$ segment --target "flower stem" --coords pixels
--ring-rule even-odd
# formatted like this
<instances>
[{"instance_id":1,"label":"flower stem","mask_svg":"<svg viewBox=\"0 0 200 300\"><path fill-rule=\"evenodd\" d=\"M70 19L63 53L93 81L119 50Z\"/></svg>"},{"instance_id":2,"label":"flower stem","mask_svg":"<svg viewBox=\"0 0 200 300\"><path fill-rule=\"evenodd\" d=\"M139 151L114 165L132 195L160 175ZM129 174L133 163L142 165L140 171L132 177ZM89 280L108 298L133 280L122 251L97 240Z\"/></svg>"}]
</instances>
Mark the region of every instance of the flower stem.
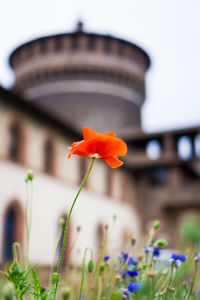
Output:
<instances>
[{"instance_id":1,"label":"flower stem","mask_svg":"<svg viewBox=\"0 0 200 300\"><path fill-rule=\"evenodd\" d=\"M93 258L92 251L88 246L85 250L84 255L82 269L81 284L79 295L79 300L81 300L82 295L82 291L84 282L85 274L85 262L87 251L90 250L91 255L91 259Z\"/></svg>"},{"instance_id":2,"label":"flower stem","mask_svg":"<svg viewBox=\"0 0 200 300\"><path fill-rule=\"evenodd\" d=\"M74 206L79 195L90 173L94 163L95 158L93 156L92 161L90 167L82 182L80 187L74 199L71 207L70 210L65 227L63 242L61 255L60 259L57 274L58 272L58 275L55 286L54 299L55 300L60 276L62 264L64 256L65 247L67 235L69 224L69 223Z\"/></svg>"},{"instance_id":3,"label":"flower stem","mask_svg":"<svg viewBox=\"0 0 200 300\"><path fill-rule=\"evenodd\" d=\"M32 220L32 206L33 190L32 181L30 181L30 190L29 189L29 182L27 179L26 182L26 201L25 216L26 228L27 232L27 236L26 257L26 269L28 269L29 265L29 251L30 235Z\"/></svg>"}]
</instances>

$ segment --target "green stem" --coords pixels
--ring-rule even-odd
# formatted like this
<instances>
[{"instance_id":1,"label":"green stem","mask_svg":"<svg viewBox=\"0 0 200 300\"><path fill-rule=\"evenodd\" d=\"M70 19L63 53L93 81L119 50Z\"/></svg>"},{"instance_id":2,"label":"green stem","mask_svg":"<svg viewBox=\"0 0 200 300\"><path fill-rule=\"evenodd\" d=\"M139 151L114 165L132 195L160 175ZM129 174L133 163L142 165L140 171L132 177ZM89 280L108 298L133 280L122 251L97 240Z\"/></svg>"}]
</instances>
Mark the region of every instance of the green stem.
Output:
<instances>
[{"instance_id":1,"label":"green stem","mask_svg":"<svg viewBox=\"0 0 200 300\"><path fill-rule=\"evenodd\" d=\"M79 296L79 300L81 300L82 291L83 287L85 271L85 262L87 251L88 250L90 250L91 254L91 260L93 257L92 251L88 246L85 250L84 255L82 269L81 283Z\"/></svg>"},{"instance_id":2,"label":"green stem","mask_svg":"<svg viewBox=\"0 0 200 300\"><path fill-rule=\"evenodd\" d=\"M16 262L18 261L21 269L22 267L21 248L19 243L18 242L14 242L12 246L13 251L14 261ZM17 249L18 251L18 257L17 254Z\"/></svg>"},{"instance_id":3,"label":"green stem","mask_svg":"<svg viewBox=\"0 0 200 300\"><path fill-rule=\"evenodd\" d=\"M69 216L68 216L65 228L63 242L61 255L58 268L58 275L55 286L54 299L55 300L60 276L62 264L64 256L65 247L67 235L69 224L69 223L74 206L79 195L90 173L94 163L95 158L93 156L92 161L90 167L82 182L80 187L73 201L72 205L70 209Z\"/></svg>"},{"instance_id":4,"label":"green stem","mask_svg":"<svg viewBox=\"0 0 200 300\"><path fill-rule=\"evenodd\" d=\"M32 220L32 206L33 190L32 181L30 181L30 193L29 190L29 180L26 180L26 203L25 214L25 218L27 234L27 239L26 256L26 269L28 269L29 265L29 251L30 235ZM30 200L29 198L30 195Z\"/></svg>"},{"instance_id":5,"label":"green stem","mask_svg":"<svg viewBox=\"0 0 200 300\"><path fill-rule=\"evenodd\" d=\"M192 282L191 285L191 286L189 293L187 298L186 296L186 299L190 299L191 294L193 289L196 277L197 271L197 264L195 261L195 269Z\"/></svg>"},{"instance_id":6,"label":"green stem","mask_svg":"<svg viewBox=\"0 0 200 300\"><path fill-rule=\"evenodd\" d=\"M52 277L53 273L56 263L56 259L58 251L59 246L62 238L63 228L64 228L64 224L60 224L59 229L58 240L57 238L56 248L53 260L51 267L50 274L49 282L49 286L51 285L52 281Z\"/></svg>"},{"instance_id":7,"label":"green stem","mask_svg":"<svg viewBox=\"0 0 200 300\"><path fill-rule=\"evenodd\" d=\"M103 278L99 277L98 289L97 300L101 300L100 299L102 292L103 284L102 283L102 279Z\"/></svg>"}]
</instances>

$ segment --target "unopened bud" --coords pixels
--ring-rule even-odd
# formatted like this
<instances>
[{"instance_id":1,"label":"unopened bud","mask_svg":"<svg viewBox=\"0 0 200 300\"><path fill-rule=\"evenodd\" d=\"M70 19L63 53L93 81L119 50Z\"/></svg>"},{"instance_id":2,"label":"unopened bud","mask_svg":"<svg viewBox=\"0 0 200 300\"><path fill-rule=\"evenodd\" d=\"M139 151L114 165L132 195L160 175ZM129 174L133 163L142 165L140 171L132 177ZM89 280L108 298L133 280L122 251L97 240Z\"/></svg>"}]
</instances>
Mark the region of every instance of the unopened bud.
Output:
<instances>
[{"instance_id":1,"label":"unopened bud","mask_svg":"<svg viewBox=\"0 0 200 300\"><path fill-rule=\"evenodd\" d=\"M158 239L154 244L153 246L155 247L158 246L159 248L163 248L167 246L167 241L164 239Z\"/></svg>"},{"instance_id":2,"label":"unopened bud","mask_svg":"<svg viewBox=\"0 0 200 300\"><path fill-rule=\"evenodd\" d=\"M81 226L79 224L77 227L77 232L80 232L81 230Z\"/></svg>"},{"instance_id":3,"label":"unopened bud","mask_svg":"<svg viewBox=\"0 0 200 300\"><path fill-rule=\"evenodd\" d=\"M65 220L66 219L62 218L60 220L60 226L64 226L65 224Z\"/></svg>"},{"instance_id":4,"label":"unopened bud","mask_svg":"<svg viewBox=\"0 0 200 300\"><path fill-rule=\"evenodd\" d=\"M148 272L148 276L152 278L156 275L155 271L153 270L152 270Z\"/></svg>"},{"instance_id":5,"label":"unopened bud","mask_svg":"<svg viewBox=\"0 0 200 300\"><path fill-rule=\"evenodd\" d=\"M61 290L61 294L60 295L62 300L69 300L71 297L71 291L70 287L66 287Z\"/></svg>"},{"instance_id":6,"label":"unopened bud","mask_svg":"<svg viewBox=\"0 0 200 300\"><path fill-rule=\"evenodd\" d=\"M136 240L133 236L131 239L131 245L134 246L136 242Z\"/></svg>"},{"instance_id":7,"label":"unopened bud","mask_svg":"<svg viewBox=\"0 0 200 300\"><path fill-rule=\"evenodd\" d=\"M154 229L157 230L160 226L160 221L158 220L157 219L154 223Z\"/></svg>"},{"instance_id":8,"label":"unopened bud","mask_svg":"<svg viewBox=\"0 0 200 300\"><path fill-rule=\"evenodd\" d=\"M58 273L53 273L52 276L52 281L54 285L57 281L58 279Z\"/></svg>"},{"instance_id":9,"label":"unopened bud","mask_svg":"<svg viewBox=\"0 0 200 300\"><path fill-rule=\"evenodd\" d=\"M92 273L94 269L94 261L92 259L88 262L87 269L89 273Z\"/></svg>"},{"instance_id":10,"label":"unopened bud","mask_svg":"<svg viewBox=\"0 0 200 300\"><path fill-rule=\"evenodd\" d=\"M15 293L15 288L13 284L14 283L8 283L6 284L5 284L2 290L3 299L7 300L11 300L14 299Z\"/></svg>"},{"instance_id":11,"label":"unopened bud","mask_svg":"<svg viewBox=\"0 0 200 300\"><path fill-rule=\"evenodd\" d=\"M115 279L116 283L119 283L120 279L121 281L121 276L120 275L116 275Z\"/></svg>"},{"instance_id":12,"label":"unopened bud","mask_svg":"<svg viewBox=\"0 0 200 300\"><path fill-rule=\"evenodd\" d=\"M104 271L105 265L104 263L100 263L99 267L99 271L100 273Z\"/></svg>"},{"instance_id":13,"label":"unopened bud","mask_svg":"<svg viewBox=\"0 0 200 300\"><path fill-rule=\"evenodd\" d=\"M25 181L32 181L34 178L34 174L32 170L30 168L27 172L26 176Z\"/></svg>"},{"instance_id":14,"label":"unopened bud","mask_svg":"<svg viewBox=\"0 0 200 300\"><path fill-rule=\"evenodd\" d=\"M141 260L143 259L143 254L140 253L138 256L138 259Z\"/></svg>"}]
</instances>

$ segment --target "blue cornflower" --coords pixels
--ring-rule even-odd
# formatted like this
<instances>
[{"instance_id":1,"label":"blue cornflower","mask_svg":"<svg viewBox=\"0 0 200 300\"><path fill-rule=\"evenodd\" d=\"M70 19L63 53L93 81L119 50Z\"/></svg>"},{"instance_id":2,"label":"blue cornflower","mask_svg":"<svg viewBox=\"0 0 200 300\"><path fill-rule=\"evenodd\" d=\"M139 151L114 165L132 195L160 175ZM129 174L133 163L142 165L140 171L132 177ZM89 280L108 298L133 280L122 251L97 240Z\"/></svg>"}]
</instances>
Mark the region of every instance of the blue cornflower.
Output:
<instances>
[{"instance_id":1,"label":"blue cornflower","mask_svg":"<svg viewBox=\"0 0 200 300\"><path fill-rule=\"evenodd\" d=\"M157 246L153 248L153 255L152 253L153 257L157 257L160 256L160 248Z\"/></svg>"},{"instance_id":2,"label":"blue cornflower","mask_svg":"<svg viewBox=\"0 0 200 300\"><path fill-rule=\"evenodd\" d=\"M125 263L127 261L129 254L127 252L123 252L122 250L121 255L119 258L119 259L124 261Z\"/></svg>"},{"instance_id":3,"label":"blue cornflower","mask_svg":"<svg viewBox=\"0 0 200 300\"><path fill-rule=\"evenodd\" d=\"M138 271L136 270L128 270L127 273L130 277L134 277L138 276Z\"/></svg>"},{"instance_id":4,"label":"blue cornflower","mask_svg":"<svg viewBox=\"0 0 200 300\"><path fill-rule=\"evenodd\" d=\"M104 256L104 261L107 262L110 258L110 256L106 255L108 256Z\"/></svg>"},{"instance_id":5,"label":"blue cornflower","mask_svg":"<svg viewBox=\"0 0 200 300\"><path fill-rule=\"evenodd\" d=\"M140 282L136 283L135 282L131 282L128 286L128 287L129 292L133 293L131 292L137 292L141 286L141 283Z\"/></svg>"},{"instance_id":6,"label":"blue cornflower","mask_svg":"<svg viewBox=\"0 0 200 300\"><path fill-rule=\"evenodd\" d=\"M182 254L172 254L171 259L173 259L175 261L180 260L178 261L185 262L186 260L186 256Z\"/></svg>"},{"instance_id":7,"label":"blue cornflower","mask_svg":"<svg viewBox=\"0 0 200 300\"><path fill-rule=\"evenodd\" d=\"M181 264L181 262L185 262L186 260L186 256L181 254L172 254L171 259L170 257L169 261L171 265L176 265L174 266L179 267Z\"/></svg>"},{"instance_id":8,"label":"blue cornflower","mask_svg":"<svg viewBox=\"0 0 200 300\"><path fill-rule=\"evenodd\" d=\"M135 258L131 256L130 255L127 265L132 265L137 266L138 262L139 259L137 258Z\"/></svg>"}]
</instances>

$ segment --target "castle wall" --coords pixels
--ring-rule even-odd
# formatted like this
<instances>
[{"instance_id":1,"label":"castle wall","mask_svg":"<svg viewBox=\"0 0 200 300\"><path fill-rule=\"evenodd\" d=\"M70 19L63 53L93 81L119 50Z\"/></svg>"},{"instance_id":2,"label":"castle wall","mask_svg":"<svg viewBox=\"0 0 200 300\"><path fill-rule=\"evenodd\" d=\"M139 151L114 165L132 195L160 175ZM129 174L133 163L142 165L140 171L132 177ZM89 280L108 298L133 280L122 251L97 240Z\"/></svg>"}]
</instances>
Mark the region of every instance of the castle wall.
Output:
<instances>
[{"instance_id":1,"label":"castle wall","mask_svg":"<svg viewBox=\"0 0 200 300\"><path fill-rule=\"evenodd\" d=\"M53 126L47 126L43 120L35 119L24 112L20 111L15 107L8 105L0 98L0 178L1 182L0 197L0 253L3 254L3 242L4 220L7 208L14 202L25 212L25 184L24 179L28 168L32 168L35 174L34 187L33 213L30 250L30 260L33 262L38 262L42 264L51 264L54 253L59 221L60 217L69 213L70 206L77 190L80 179L81 165L83 158L76 156L72 156L70 160L67 159L68 152L67 147L73 141L66 135L59 133ZM113 215L117 215L117 221L111 237L110 249L120 251L121 242L125 232L138 237L140 229L140 225L136 210L131 202L131 197L124 202L123 195L123 178L125 170L112 170L102 161L96 160L91 174L86 187L81 194L72 216L70 236L70 244L76 239L77 232L76 228L80 225L82 229L73 253L72 258L72 262L81 262L83 251L85 247L90 246L97 254L98 236L98 229L100 225L104 228L107 223L110 229L113 219ZM19 125L23 133L22 144L20 150L23 154L22 161L20 156L20 161L12 161L8 155L10 139L9 134L10 124L14 123ZM44 160L44 146L45 142L49 137L53 142L54 150L54 167L52 173L45 172L43 168ZM20 240L23 241L23 250L25 253L25 241L26 239L24 219L20 231ZM81 249L80 255L77 259L77 248ZM87 171L90 160L88 158L85 168Z\"/></svg>"}]
</instances>

